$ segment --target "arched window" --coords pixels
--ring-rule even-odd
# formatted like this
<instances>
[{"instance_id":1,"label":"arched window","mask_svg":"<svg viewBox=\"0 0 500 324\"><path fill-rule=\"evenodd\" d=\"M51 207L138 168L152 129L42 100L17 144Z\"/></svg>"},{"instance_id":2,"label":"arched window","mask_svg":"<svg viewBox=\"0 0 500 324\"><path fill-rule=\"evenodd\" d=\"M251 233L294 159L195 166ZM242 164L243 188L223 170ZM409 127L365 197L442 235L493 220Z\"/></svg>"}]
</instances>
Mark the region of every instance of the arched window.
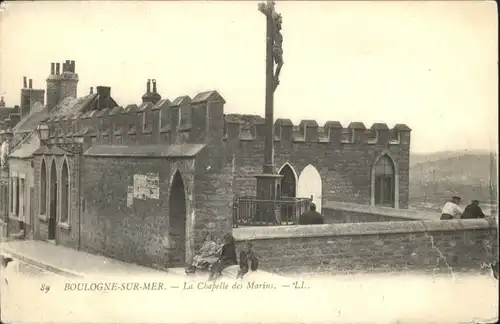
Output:
<instances>
[{"instance_id":1,"label":"arched window","mask_svg":"<svg viewBox=\"0 0 500 324\"><path fill-rule=\"evenodd\" d=\"M69 209L69 184L68 167L66 162L65 160L62 167L61 184L61 207L60 222L63 223L68 223Z\"/></svg>"},{"instance_id":2,"label":"arched window","mask_svg":"<svg viewBox=\"0 0 500 324\"><path fill-rule=\"evenodd\" d=\"M288 163L283 166L279 172L279 174L283 177L281 181L281 196L284 197L296 197L296 177L294 172L289 164Z\"/></svg>"},{"instance_id":3,"label":"arched window","mask_svg":"<svg viewBox=\"0 0 500 324\"><path fill-rule=\"evenodd\" d=\"M395 173L394 164L388 155L383 155L376 163L374 167L374 174L375 178L374 185L374 191L375 205L381 205L390 207L394 207L395 197Z\"/></svg>"},{"instance_id":4,"label":"arched window","mask_svg":"<svg viewBox=\"0 0 500 324\"><path fill-rule=\"evenodd\" d=\"M46 165L44 160L42 160L41 169L40 190L40 214L42 215L46 215L47 199L47 176Z\"/></svg>"}]
</instances>

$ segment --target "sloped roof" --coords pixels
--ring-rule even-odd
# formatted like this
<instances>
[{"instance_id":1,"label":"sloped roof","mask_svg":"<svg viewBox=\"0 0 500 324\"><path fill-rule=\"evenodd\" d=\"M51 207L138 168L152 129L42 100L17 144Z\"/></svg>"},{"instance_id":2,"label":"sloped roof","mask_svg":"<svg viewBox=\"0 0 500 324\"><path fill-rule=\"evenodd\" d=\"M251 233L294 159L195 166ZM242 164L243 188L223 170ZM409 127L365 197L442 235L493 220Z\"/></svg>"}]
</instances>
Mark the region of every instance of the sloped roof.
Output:
<instances>
[{"instance_id":1,"label":"sloped roof","mask_svg":"<svg viewBox=\"0 0 500 324\"><path fill-rule=\"evenodd\" d=\"M192 100L193 103L206 101L213 100L219 100L225 103L225 101L223 97L215 90L212 90L208 91L202 92L196 95Z\"/></svg>"},{"instance_id":2,"label":"sloped roof","mask_svg":"<svg viewBox=\"0 0 500 324\"><path fill-rule=\"evenodd\" d=\"M175 107L185 103L189 103L191 102L191 98L189 96L185 95L186 96L180 96L175 99L171 104L171 106Z\"/></svg>"},{"instance_id":3,"label":"sloped roof","mask_svg":"<svg viewBox=\"0 0 500 324\"><path fill-rule=\"evenodd\" d=\"M351 129L366 130L366 125L365 127L364 123L360 122L351 122L348 127L349 128Z\"/></svg>"},{"instance_id":4,"label":"sloped roof","mask_svg":"<svg viewBox=\"0 0 500 324\"><path fill-rule=\"evenodd\" d=\"M18 123L14 129L14 133L21 133L30 132L34 130L36 126L46 119L48 115L48 107L35 107L37 105L34 105L35 110L25 117Z\"/></svg>"},{"instance_id":5,"label":"sloped roof","mask_svg":"<svg viewBox=\"0 0 500 324\"><path fill-rule=\"evenodd\" d=\"M179 144L175 145L163 144L153 144L149 145L99 145L93 146L86 151L84 155L89 156L112 157L122 156L125 157L170 157L174 158L177 157L194 157L207 145L203 144Z\"/></svg>"},{"instance_id":6,"label":"sloped roof","mask_svg":"<svg viewBox=\"0 0 500 324\"><path fill-rule=\"evenodd\" d=\"M341 129L343 128L342 124L338 121L327 121L324 126L324 128L334 128Z\"/></svg>"},{"instance_id":7,"label":"sloped roof","mask_svg":"<svg viewBox=\"0 0 500 324\"><path fill-rule=\"evenodd\" d=\"M40 146L40 142L36 132L32 132L22 140L14 149L9 155L9 157L22 159L30 157L38 150Z\"/></svg>"},{"instance_id":8,"label":"sloped roof","mask_svg":"<svg viewBox=\"0 0 500 324\"><path fill-rule=\"evenodd\" d=\"M396 124L393 129L400 131L411 131L411 128L409 127L405 124Z\"/></svg>"},{"instance_id":9,"label":"sloped roof","mask_svg":"<svg viewBox=\"0 0 500 324\"><path fill-rule=\"evenodd\" d=\"M90 94L83 97L75 98L67 97L56 106L51 112L51 116L62 116L71 115L77 112L81 112L85 111L88 106L97 98L98 94Z\"/></svg>"},{"instance_id":10,"label":"sloped roof","mask_svg":"<svg viewBox=\"0 0 500 324\"><path fill-rule=\"evenodd\" d=\"M388 124L382 123L374 123L371 127L370 129L373 130L389 130L388 126L386 125Z\"/></svg>"}]
</instances>

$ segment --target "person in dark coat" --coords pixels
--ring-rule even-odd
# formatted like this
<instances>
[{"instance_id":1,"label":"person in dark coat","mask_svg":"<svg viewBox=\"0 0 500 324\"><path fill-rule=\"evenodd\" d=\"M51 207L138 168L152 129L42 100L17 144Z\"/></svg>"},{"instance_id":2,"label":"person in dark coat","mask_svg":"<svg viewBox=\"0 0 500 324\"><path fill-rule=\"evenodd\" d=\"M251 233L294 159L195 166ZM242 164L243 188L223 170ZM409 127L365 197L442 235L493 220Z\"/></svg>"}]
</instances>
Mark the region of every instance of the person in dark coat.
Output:
<instances>
[{"instance_id":1,"label":"person in dark coat","mask_svg":"<svg viewBox=\"0 0 500 324\"><path fill-rule=\"evenodd\" d=\"M255 254L252 249L252 245L250 242L246 242L243 247L242 251L240 252L239 269L237 274L237 278L243 278L243 277L249 270L256 271L258 268L258 260Z\"/></svg>"},{"instance_id":2,"label":"person in dark coat","mask_svg":"<svg viewBox=\"0 0 500 324\"><path fill-rule=\"evenodd\" d=\"M210 269L210 272L208 280L214 280L221 275L222 270L229 266L238 264L237 259L236 253L235 242L234 237L229 233L224 236L224 244L222 248L221 255L218 261L214 263Z\"/></svg>"},{"instance_id":3,"label":"person in dark coat","mask_svg":"<svg viewBox=\"0 0 500 324\"><path fill-rule=\"evenodd\" d=\"M485 215L479 205L479 201L477 200L472 200L471 204L467 205L461 217L461 219L472 219L485 218Z\"/></svg>"},{"instance_id":4,"label":"person in dark coat","mask_svg":"<svg viewBox=\"0 0 500 324\"><path fill-rule=\"evenodd\" d=\"M306 212L299 217L299 225L305 225L320 224L324 224L324 220L322 215L316 211L316 206L313 202L310 205L310 210Z\"/></svg>"}]
</instances>

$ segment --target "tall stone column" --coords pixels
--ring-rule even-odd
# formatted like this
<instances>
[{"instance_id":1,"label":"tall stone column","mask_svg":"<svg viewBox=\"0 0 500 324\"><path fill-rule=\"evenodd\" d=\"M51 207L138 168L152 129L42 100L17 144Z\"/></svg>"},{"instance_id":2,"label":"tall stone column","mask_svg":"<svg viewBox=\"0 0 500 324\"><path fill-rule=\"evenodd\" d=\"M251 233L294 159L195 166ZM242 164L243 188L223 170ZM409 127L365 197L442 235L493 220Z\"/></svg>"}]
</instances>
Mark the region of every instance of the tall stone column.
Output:
<instances>
[{"instance_id":1,"label":"tall stone column","mask_svg":"<svg viewBox=\"0 0 500 324\"><path fill-rule=\"evenodd\" d=\"M279 32L278 38L281 38L279 31L281 27L281 16L277 15L274 9L274 1L266 1L268 2L259 4L259 11L263 13L266 17L266 83L265 87L266 91L265 96L265 134L264 161L262 174L256 175L257 181L257 212L256 219L265 222L279 223L279 206L274 202L280 197L278 192L282 177L275 172L274 157L274 93L278 83L279 70L282 68L278 62L278 68L275 76L274 65L275 61L283 61L279 52L281 49L281 40L276 37ZM277 59L276 55L280 55Z\"/></svg>"}]
</instances>

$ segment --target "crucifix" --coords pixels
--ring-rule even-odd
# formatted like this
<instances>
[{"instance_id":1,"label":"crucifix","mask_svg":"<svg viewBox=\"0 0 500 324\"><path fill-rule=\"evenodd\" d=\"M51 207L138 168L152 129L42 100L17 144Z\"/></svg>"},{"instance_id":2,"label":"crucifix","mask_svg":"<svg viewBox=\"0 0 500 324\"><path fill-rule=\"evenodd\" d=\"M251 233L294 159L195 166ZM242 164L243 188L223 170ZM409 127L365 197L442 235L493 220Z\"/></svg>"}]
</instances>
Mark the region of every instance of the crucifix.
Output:
<instances>
[{"instance_id":1,"label":"crucifix","mask_svg":"<svg viewBox=\"0 0 500 324\"><path fill-rule=\"evenodd\" d=\"M276 70L272 65L273 75L273 80L272 87L274 92L279 84L279 76L284 63L283 58L283 49L282 47L283 37L281 33L282 25L282 16L275 11L275 1L267 1L267 3L260 3L258 9L267 17L267 24L266 33L267 41L266 62L269 61L276 64Z\"/></svg>"},{"instance_id":2,"label":"crucifix","mask_svg":"<svg viewBox=\"0 0 500 324\"><path fill-rule=\"evenodd\" d=\"M257 199L268 203L257 206L257 217L264 221L275 223L279 223L278 206L274 203L280 196L278 192L281 181L281 176L276 173L274 163L274 93L279 83L279 77L283 64L283 55L282 42L283 38L281 32L282 18L280 14L276 13L274 0L258 4L258 10L266 16L266 72L265 115L265 132L264 161L262 174L256 175L257 181Z\"/></svg>"}]
</instances>

